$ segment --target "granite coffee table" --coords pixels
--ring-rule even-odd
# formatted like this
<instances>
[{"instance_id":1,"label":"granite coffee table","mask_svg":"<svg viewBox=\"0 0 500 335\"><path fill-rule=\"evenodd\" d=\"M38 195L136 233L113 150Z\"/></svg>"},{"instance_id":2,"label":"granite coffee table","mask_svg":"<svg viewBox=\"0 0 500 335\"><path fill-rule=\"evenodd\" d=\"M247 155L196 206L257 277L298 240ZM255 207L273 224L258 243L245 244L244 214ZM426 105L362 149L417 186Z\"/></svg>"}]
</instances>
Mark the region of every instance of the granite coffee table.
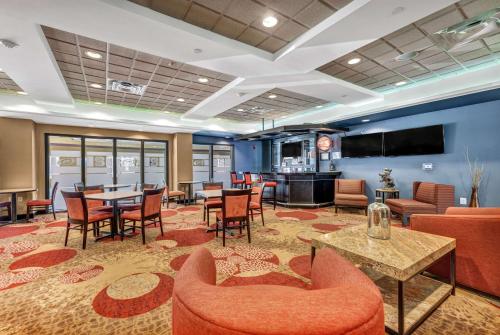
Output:
<instances>
[{"instance_id":1,"label":"granite coffee table","mask_svg":"<svg viewBox=\"0 0 500 335\"><path fill-rule=\"evenodd\" d=\"M384 300L385 325L388 332L402 335L412 333L450 294L455 296L455 239L391 226L391 240L382 240L368 237L366 225L358 225L322 235L312 239L311 256L312 261L317 248L329 247L334 249L341 255L360 267L379 287ZM445 283L423 275L422 272L442 257L449 254L450 259L450 283Z\"/></svg>"}]
</instances>

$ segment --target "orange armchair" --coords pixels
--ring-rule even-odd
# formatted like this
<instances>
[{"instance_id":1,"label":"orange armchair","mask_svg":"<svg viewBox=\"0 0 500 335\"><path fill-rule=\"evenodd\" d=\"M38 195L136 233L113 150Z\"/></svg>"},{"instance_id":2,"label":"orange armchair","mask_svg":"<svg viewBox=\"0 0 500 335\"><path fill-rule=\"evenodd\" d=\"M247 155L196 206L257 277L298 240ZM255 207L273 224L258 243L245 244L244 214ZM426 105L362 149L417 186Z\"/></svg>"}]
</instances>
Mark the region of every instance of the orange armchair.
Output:
<instances>
[{"instance_id":1,"label":"orange armchair","mask_svg":"<svg viewBox=\"0 0 500 335\"><path fill-rule=\"evenodd\" d=\"M457 283L500 297L500 262L498 240L500 233L500 208L457 208L449 207L444 215L412 215L410 219L411 229L429 233L451 237L456 239L456 278ZM436 265L429 269L430 272L446 278L449 272L449 259L441 259Z\"/></svg>"},{"instance_id":2,"label":"orange armchair","mask_svg":"<svg viewBox=\"0 0 500 335\"><path fill-rule=\"evenodd\" d=\"M335 195L334 199L335 205L335 213L339 212L338 211L338 207L350 207L361 208L365 210L365 216L367 212L368 202L368 198L365 194L365 180L347 179L335 179Z\"/></svg>"},{"instance_id":3,"label":"orange armchair","mask_svg":"<svg viewBox=\"0 0 500 335\"><path fill-rule=\"evenodd\" d=\"M439 184L427 182L414 181L413 186L413 199L387 199L384 203L390 207L392 213L399 214L406 223L406 217L415 214L443 214L448 207L452 207L454 204L454 186L452 185Z\"/></svg>"},{"instance_id":4,"label":"orange armchair","mask_svg":"<svg viewBox=\"0 0 500 335\"><path fill-rule=\"evenodd\" d=\"M216 287L216 271L215 262L209 251L204 248L198 248L192 253L176 276L173 292L172 318L173 322L173 335L209 334L214 335L272 334L277 335L304 335L309 334L322 335L357 334L384 335L384 321L383 302L379 289L371 280L353 265L330 249L319 250L312 267L312 291L288 286L270 285L254 285L235 287Z\"/></svg>"}]
</instances>

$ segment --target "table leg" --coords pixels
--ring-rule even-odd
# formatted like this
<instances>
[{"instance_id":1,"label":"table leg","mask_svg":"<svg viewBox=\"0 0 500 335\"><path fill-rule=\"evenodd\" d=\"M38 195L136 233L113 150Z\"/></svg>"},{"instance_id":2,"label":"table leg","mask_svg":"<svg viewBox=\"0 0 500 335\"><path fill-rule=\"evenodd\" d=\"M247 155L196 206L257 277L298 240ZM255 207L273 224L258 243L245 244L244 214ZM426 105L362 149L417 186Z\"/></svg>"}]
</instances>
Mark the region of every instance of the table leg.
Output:
<instances>
[{"instance_id":1,"label":"table leg","mask_svg":"<svg viewBox=\"0 0 500 335\"><path fill-rule=\"evenodd\" d=\"M16 223L17 221L17 193L12 193L11 196L11 221L12 223Z\"/></svg>"},{"instance_id":2,"label":"table leg","mask_svg":"<svg viewBox=\"0 0 500 335\"><path fill-rule=\"evenodd\" d=\"M188 200L188 204L191 205L192 201L192 184L190 184L192 183L188 184L188 194L189 198Z\"/></svg>"},{"instance_id":3,"label":"table leg","mask_svg":"<svg viewBox=\"0 0 500 335\"><path fill-rule=\"evenodd\" d=\"M456 281L456 251L454 248L450 253L450 285L452 286L451 295L455 295Z\"/></svg>"},{"instance_id":4,"label":"table leg","mask_svg":"<svg viewBox=\"0 0 500 335\"><path fill-rule=\"evenodd\" d=\"M118 201L114 201L112 202L113 208L113 220L111 230L111 237L114 238L114 234L118 234L118 230L119 212Z\"/></svg>"},{"instance_id":5,"label":"table leg","mask_svg":"<svg viewBox=\"0 0 500 335\"><path fill-rule=\"evenodd\" d=\"M311 268L313 263L316 253L316 248L317 247L311 246Z\"/></svg>"},{"instance_id":6,"label":"table leg","mask_svg":"<svg viewBox=\"0 0 500 335\"><path fill-rule=\"evenodd\" d=\"M403 335L404 333L404 282L399 280L398 281L398 333L399 335Z\"/></svg>"}]
</instances>

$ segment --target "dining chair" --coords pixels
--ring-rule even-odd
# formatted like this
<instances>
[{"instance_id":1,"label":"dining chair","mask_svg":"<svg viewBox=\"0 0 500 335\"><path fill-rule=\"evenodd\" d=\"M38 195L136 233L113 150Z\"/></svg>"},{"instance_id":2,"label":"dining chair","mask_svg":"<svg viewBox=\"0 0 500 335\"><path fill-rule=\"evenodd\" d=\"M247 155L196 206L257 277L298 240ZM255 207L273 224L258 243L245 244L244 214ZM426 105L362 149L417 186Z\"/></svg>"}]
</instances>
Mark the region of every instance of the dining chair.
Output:
<instances>
[{"instance_id":1,"label":"dining chair","mask_svg":"<svg viewBox=\"0 0 500 335\"><path fill-rule=\"evenodd\" d=\"M169 207L169 203L170 199L176 199L176 201L180 201L182 197L184 205L186 205L186 193L182 191L170 191L168 186L164 184L164 192L162 198L162 203L164 206L166 202L166 204L167 209Z\"/></svg>"},{"instance_id":2,"label":"dining chair","mask_svg":"<svg viewBox=\"0 0 500 335\"><path fill-rule=\"evenodd\" d=\"M88 199L87 202L87 206L89 210L97 210L109 212L112 212L113 208L112 206L107 206L104 200L94 200ZM84 191L83 190L84 195L95 194L103 193L105 192L104 187L104 185L95 185L91 186L87 186Z\"/></svg>"},{"instance_id":3,"label":"dining chair","mask_svg":"<svg viewBox=\"0 0 500 335\"><path fill-rule=\"evenodd\" d=\"M158 184L147 183L145 183L141 185L141 187L142 191L147 190L157 189Z\"/></svg>"},{"instance_id":4,"label":"dining chair","mask_svg":"<svg viewBox=\"0 0 500 335\"><path fill-rule=\"evenodd\" d=\"M238 179L238 175L236 171L232 171L231 173L230 171L231 183L231 187L234 188L239 188L241 185L241 188L243 188L244 180L240 179Z\"/></svg>"},{"instance_id":5,"label":"dining chair","mask_svg":"<svg viewBox=\"0 0 500 335\"><path fill-rule=\"evenodd\" d=\"M88 203L83 192L71 192L61 191L66 204L68 214L65 241L64 245L67 246L68 238L70 230L78 230L83 232L82 250L86 248L88 225L92 223L94 236L98 235L99 228L107 226L111 226L112 223L113 213L103 211L88 209Z\"/></svg>"},{"instance_id":6,"label":"dining chair","mask_svg":"<svg viewBox=\"0 0 500 335\"><path fill-rule=\"evenodd\" d=\"M157 221L160 225L161 234L163 237L163 230L161 214L162 197L164 190L162 187L161 189L143 190L142 205L140 210L126 212L121 215L120 222L120 229L121 239L123 240L125 228L127 227L131 227L135 233L136 222L141 222L142 243L145 244L145 226L153 224L156 226ZM132 226L126 226L128 222L132 222Z\"/></svg>"},{"instance_id":7,"label":"dining chair","mask_svg":"<svg viewBox=\"0 0 500 335\"><path fill-rule=\"evenodd\" d=\"M84 191L85 187L84 183L80 182L76 183L74 183L75 192L76 191Z\"/></svg>"},{"instance_id":8,"label":"dining chair","mask_svg":"<svg viewBox=\"0 0 500 335\"><path fill-rule=\"evenodd\" d=\"M205 198L204 201L204 206L203 221L207 220L207 226L209 226L210 214L210 209L218 209L222 208L222 199L219 197L216 197L212 198ZM205 190L222 190L223 188L223 182L203 182L202 186L204 191Z\"/></svg>"},{"instance_id":9,"label":"dining chair","mask_svg":"<svg viewBox=\"0 0 500 335\"><path fill-rule=\"evenodd\" d=\"M216 229L216 236L218 236L219 229L222 229L223 239L223 245L225 248L226 229L239 228L240 233L242 233L242 229L245 225L247 228L248 243L251 243L249 213L249 207L251 191L249 188L245 190L222 190L222 206L221 210L216 212L216 218L217 222ZM235 225L238 221L239 225Z\"/></svg>"},{"instance_id":10,"label":"dining chair","mask_svg":"<svg viewBox=\"0 0 500 335\"><path fill-rule=\"evenodd\" d=\"M244 173L244 188L251 188L253 183L252 180L251 172L247 172L249 171L245 172Z\"/></svg>"},{"instance_id":11,"label":"dining chair","mask_svg":"<svg viewBox=\"0 0 500 335\"><path fill-rule=\"evenodd\" d=\"M254 219L254 211L261 215L262 225L264 225L264 219L262 202L263 200L263 194L265 186L263 184L259 184L262 186L256 186L252 187L251 191L252 191L250 203L250 213L252 221L253 223Z\"/></svg>"},{"instance_id":12,"label":"dining chair","mask_svg":"<svg viewBox=\"0 0 500 335\"><path fill-rule=\"evenodd\" d=\"M276 200L277 182L275 181L264 181L263 176L262 174L259 174L259 183L265 185L263 186L267 189L272 189L272 198L270 197L265 198L263 192L263 196L262 200L264 201L271 200L273 203L273 208L275 211L276 207Z\"/></svg>"},{"instance_id":13,"label":"dining chair","mask_svg":"<svg viewBox=\"0 0 500 335\"><path fill-rule=\"evenodd\" d=\"M26 214L29 221L31 214L33 214L33 219L37 211L42 209L49 213L49 210L51 210L53 215L54 220L56 220L56 215L54 205L55 198L58 188L59 182L55 182L52 191L50 199L35 199L26 201L27 210Z\"/></svg>"}]
</instances>

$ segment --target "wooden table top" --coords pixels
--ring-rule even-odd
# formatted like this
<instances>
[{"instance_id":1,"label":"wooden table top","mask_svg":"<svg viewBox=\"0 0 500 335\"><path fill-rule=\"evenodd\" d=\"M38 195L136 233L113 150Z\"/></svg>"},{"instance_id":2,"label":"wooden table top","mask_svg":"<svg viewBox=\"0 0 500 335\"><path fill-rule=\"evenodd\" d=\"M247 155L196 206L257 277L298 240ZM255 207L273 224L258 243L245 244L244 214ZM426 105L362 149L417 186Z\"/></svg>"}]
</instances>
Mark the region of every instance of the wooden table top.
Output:
<instances>
[{"instance_id":1,"label":"wooden table top","mask_svg":"<svg viewBox=\"0 0 500 335\"><path fill-rule=\"evenodd\" d=\"M200 196L202 198L213 198L222 197L222 190L202 190L196 192L196 195ZM228 189L223 189L226 190L242 190L240 189L235 188L232 188ZM253 195L257 194L257 192L252 192Z\"/></svg>"},{"instance_id":2,"label":"wooden table top","mask_svg":"<svg viewBox=\"0 0 500 335\"><path fill-rule=\"evenodd\" d=\"M10 194L14 193L31 192L37 191L37 188L30 187L32 188L18 188L4 189L0 189L0 194L6 194L10 193Z\"/></svg>"},{"instance_id":3,"label":"wooden table top","mask_svg":"<svg viewBox=\"0 0 500 335\"><path fill-rule=\"evenodd\" d=\"M130 184L107 184L102 186L104 186L104 188L122 188L129 187L132 185Z\"/></svg>"},{"instance_id":4,"label":"wooden table top","mask_svg":"<svg viewBox=\"0 0 500 335\"><path fill-rule=\"evenodd\" d=\"M391 227L391 238L387 240L376 239L367 236L367 225L357 225L319 236L312 239L312 246L317 248L328 247L335 249L338 253L347 258L356 264L366 265L383 274L395 279L405 281L421 271L441 257L455 249L456 243L455 239L397 227Z\"/></svg>"},{"instance_id":5,"label":"wooden table top","mask_svg":"<svg viewBox=\"0 0 500 335\"><path fill-rule=\"evenodd\" d=\"M394 188L395 189L381 188L377 188L376 191L383 192L391 193L398 192L399 192L399 190Z\"/></svg>"},{"instance_id":6,"label":"wooden table top","mask_svg":"<svg viewBox=\"0 0 500 335\"><path fill-rule=\"evenodd\" d=\"M137 196L142 196L143 192L133 191L113 191L111 192L97 193L85 195L86 200L87 199L94 200L113 201L125 199L139 197Z\"/></svg>"},{"instance_id":7,"label":"wooden table top","mask_svg":"<svg viewBox=\"0 0 500 335\"><path fill-rule=\"evenodd\" d=\"M180 181L177 183L182 184L195 184L202 183L202 181L196 181L190 180L192 181Z\"/></svg>"}]
</instances>

